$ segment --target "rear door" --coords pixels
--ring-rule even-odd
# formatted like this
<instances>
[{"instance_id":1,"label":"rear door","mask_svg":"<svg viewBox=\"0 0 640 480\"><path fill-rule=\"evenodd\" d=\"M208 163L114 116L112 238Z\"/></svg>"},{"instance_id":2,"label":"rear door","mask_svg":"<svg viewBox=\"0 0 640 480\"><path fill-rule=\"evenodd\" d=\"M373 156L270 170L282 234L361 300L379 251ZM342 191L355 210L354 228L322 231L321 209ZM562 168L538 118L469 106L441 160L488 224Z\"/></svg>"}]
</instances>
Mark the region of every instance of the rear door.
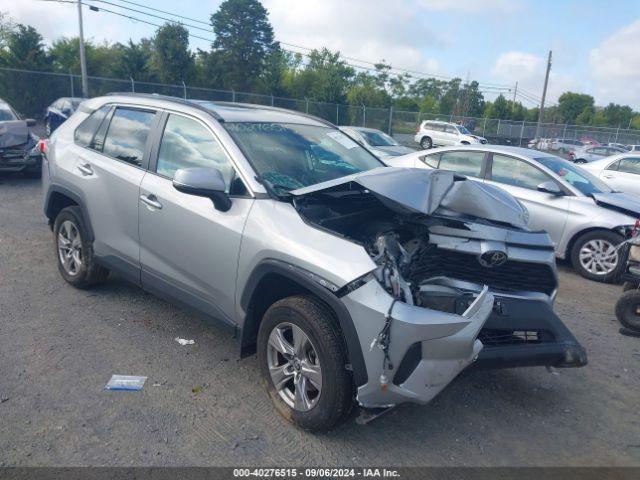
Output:
<instances>
[{"instance_id":1,"label":"rear door","mask_svg":"<svg viewBox=\"0 0 640 480\"><path fill-rule=\"evenodd\" d=\"M536 166L522 159L506 155L492 153L488 162L487 174L485 181L503 188L523 203L529 212L529 228L533 230L544 230L549 234L554 244L558 244L563 234L568 216L569 201L567 196L558 196L537 190L538 185L545 182L555 182L561 189L565 189L554 178Z\"/></svg>"},{"instance_id":2,"label":"rear door","mask_svg":"<svg viewBox=\"0 0 640 480\"><path fill-rule=\"evenodd\" d=\"M94 232L94 249L95 255L102 258L104 262L115 267L131 280L140 282L138 218L138 206L139 188L146 171L150 149L149 134L156 120L156 112L152 109L123 106L116 106L111 111L92 140L90 148L83 149L77 159L74 172L83 191L87 209Z\"/></svg>"},{"instance_id":3,"label":"rear door","mask_svg":"<svg viewBox=\"0 0 640 480\"><path fill-rule=\"evenodd\" d=\"M640 195L640 157L625 157L610 165L607 169L603 170L601 174L601 178L614 189L629 193Z\"/></svg>"},{"instance_id":4,"label":"rear door","mask_svg":"<svg viewBox=\"0 0 640 480\"><path fill-rule=\"evenodd\" d=\"M237 266L243 228L254 200L237 174L233 163L211 128L200 119L180 113L165 113L161 123L162 135L154 151L153 160L141 186L138 205L140 216L142 283L145 288L173 298L228 323L233 324ZM172 180L176 170L191 167L211 167L219 169L223 174L232 203L230 210L223 212L215 209L210 199L180 192L173 187Z\"/></svg>"}]
</instances>

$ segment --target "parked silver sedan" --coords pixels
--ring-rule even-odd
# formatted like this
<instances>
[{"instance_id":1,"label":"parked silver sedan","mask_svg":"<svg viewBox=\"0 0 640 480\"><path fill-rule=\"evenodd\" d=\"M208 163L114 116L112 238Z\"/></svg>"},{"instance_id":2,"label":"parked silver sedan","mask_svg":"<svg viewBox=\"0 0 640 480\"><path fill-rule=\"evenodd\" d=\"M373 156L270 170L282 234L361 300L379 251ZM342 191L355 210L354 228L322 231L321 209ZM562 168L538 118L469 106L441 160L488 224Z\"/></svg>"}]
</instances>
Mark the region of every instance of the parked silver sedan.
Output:
<instances>
[{"instance_id":1,"label":"parked silver sedan","mask_svg":"<svg viewBox=\"0 0 640 480\"><path fill-rule=\"evenodd\" d=\"M452 170L481 182L500 186L522 202L529 211L529 229L547 231L554 243L557 258L569 258L575 269L583 276L592 280L609 281L613 279L618 262L618 254L615 247L631 233L636 219L640 217L640 197L615 191L599 179L580 167L551 154L523 148L491 145L474 145L472 146L448 147L431 152L424 151L384 161L389 165L400 167L433 168Z\"/></svg>"},{"instance_id":2,"label":"parked silver sedan","mask_svg":"<svg viewBox=\"0 0 640 480\"><path fill-rule=\"evenodd\" d=\"M383 158L399 156L414 152L414 149L399 144L394 138L379 130L370 128L351 126L340 126L339 129L348 135L354 140L367 149L379 158Z\"/></svg>"},{"instance_id":3,"label":"parked silver sedan","mask_svg":"<svg viewBox=\"0 0 640 480\"><path fill-rule=\"evenodd\" d=\"M601 179L612 188L619 191L640 196L640 152L630 152L607 157L587 164L582 167Z\"/></svg>"}]
</instances>

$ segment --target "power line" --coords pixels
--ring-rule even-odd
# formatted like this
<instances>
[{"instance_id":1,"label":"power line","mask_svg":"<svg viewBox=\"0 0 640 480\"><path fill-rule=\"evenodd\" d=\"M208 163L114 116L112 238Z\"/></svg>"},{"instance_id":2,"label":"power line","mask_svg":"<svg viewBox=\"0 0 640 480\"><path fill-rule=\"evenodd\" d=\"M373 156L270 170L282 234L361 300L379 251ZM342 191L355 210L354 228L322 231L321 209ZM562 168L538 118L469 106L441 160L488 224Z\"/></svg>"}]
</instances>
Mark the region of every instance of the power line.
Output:
<instances>
[{"instance_id":1,"label":"power line","mask_svg":"<svg viewBox=\"0 0 640 480\"><path fill-rule=\"evenodd\" d=\"M170 15L206 25L211 26L210 22L207 22L189 17L184 16L174 13L158 9L141 4L134 2L126 0L116 0L122 3L126 3L140 7L150 10Z\"/></svg>"}]
</instances>

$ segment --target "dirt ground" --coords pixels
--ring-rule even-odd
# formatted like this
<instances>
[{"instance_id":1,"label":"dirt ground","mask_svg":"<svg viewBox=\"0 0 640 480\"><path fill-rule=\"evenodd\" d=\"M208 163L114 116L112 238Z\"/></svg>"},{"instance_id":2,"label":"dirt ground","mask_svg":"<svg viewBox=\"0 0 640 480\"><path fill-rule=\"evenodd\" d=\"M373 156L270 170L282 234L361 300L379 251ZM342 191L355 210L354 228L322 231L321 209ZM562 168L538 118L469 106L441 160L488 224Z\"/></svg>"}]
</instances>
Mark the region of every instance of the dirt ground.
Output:
<instances>
[{"instance_id":1,"label":"dirt ground","mask_svg":"<svg viewBox=\"0 0 640 480\"><path fill-rule=\"evenodd\" d=\"M561 284L556 310L588 352L589 366L552 373L543 368L465 372L427 406L403 405L363 427L353 419L331 433L316 435L297 430L277 416L261 387L255 358L237 360L237 344L228 332L206 324L192 314L172 306L113 276L101 287L88 291L74 290L63 281L55 267L52 237L41 211L40 181L5 175L0 178L0 466L152 465L367 466L497 466L640 465L640 339L622 336L612 310L622 287L588 282L561 266ZM103 387L113 373L148 376L141 392L109 392ZM195 346L180 346L173 338L195 339Z\"/></svg>"}]
</instances>

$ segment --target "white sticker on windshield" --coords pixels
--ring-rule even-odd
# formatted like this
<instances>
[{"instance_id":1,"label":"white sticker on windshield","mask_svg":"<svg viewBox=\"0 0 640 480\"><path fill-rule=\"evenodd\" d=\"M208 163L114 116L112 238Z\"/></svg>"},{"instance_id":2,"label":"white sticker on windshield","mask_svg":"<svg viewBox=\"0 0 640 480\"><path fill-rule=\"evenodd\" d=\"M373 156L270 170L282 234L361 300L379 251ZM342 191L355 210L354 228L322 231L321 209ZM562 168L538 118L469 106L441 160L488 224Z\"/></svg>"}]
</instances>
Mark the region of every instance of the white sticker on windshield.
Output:
<instances>
[{"instance_id":1,"label":"white sticker on windshield","mask_svg":"<svg viewBox=\"0 0 640 480\"><path fill-rule=\"evenodd\" d=\"M333 131L326 134L328 136L339 143L343 146L348 149L352 149L358 147L357 143L341 132L337 131Z\"/></svg>"}]
</instances>

